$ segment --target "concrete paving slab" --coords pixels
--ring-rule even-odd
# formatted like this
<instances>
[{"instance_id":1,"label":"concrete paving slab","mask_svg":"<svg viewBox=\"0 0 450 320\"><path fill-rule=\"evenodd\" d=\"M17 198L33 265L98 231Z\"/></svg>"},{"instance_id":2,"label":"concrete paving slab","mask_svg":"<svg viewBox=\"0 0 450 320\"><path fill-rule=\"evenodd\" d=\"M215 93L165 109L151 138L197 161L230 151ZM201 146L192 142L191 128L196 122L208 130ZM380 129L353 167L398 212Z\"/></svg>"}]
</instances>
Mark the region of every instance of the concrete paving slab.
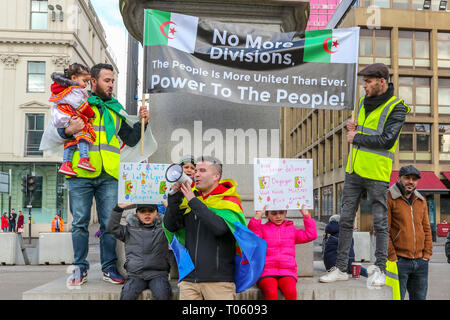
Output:
<instances>
[{"instance_id":1,"label":"concrete paving slab","mask_svg":"<svg viewBox=\"0 0 450 320\"><path fill-rule=\"evenodd\" d=\"M305 277L299 278L297 285L297 294L299 300L392 300L392 292L390 287L385 286L380 289L367 289L365 278L355 279L334 283L323 284L318 282L318 277L324 272L324 268L317 264L319 269L314 277ZM100 269L100 264L93 265L88 274L88 282L78 288L67 288L66 283L67 277L61 278L36 288L27 291L23 293L23 300L118 300L120 296L121 286L107 283L102 280ZM259 300L263 299L262 294L258 287L254 286L247 290L237 295L237 300ZM172 299L178 299L179 293L176 281L171 281L173 293ZM138 299L145 300L152 299L151 291L145 290ZM280 299L283 297L279 294Z\"/></svg>"}]
</instances>

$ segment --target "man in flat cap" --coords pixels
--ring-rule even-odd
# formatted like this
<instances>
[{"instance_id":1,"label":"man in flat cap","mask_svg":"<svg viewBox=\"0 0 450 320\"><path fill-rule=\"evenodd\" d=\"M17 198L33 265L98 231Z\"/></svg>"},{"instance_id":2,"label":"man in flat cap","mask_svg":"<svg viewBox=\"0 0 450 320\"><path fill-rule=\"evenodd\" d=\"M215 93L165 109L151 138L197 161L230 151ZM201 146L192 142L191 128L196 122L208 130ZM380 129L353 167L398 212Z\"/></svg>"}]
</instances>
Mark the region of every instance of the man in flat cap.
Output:
<instances>
[{"instance_id":1,"label":"man in flat cap","mask_svg":"<svg viewBox=\"0 0 450 320\"><path fill-rule=\"evenodd\" d=\"M398 275L400 290L400 297L403 301L407 290L410 300L426 300L428 284L428 263L432 254L432 234L430 226L426 199L416 190L419 179L421 178L420 171L413 166L405 166L400 169L397 183L390 187L388 193L388 224L390 232L389 239L389 243L388 260L397 263Z\"/></svg>"},{"instance_id":2,"label":"man in flat cap","mask_svg":"<svg viewBox=\"0 0 450 320\"><path fill-rule=\"evenodd\" d=\"M347 164L342 201L342 205L336 266L330 269L326 274L319 278L319 282L332 282L340 280L348 280L347 267L349 250L352 241L354 220L363 192L366 191L371 202L371 210L376 237L375 264L372 286L381 286L385 284L385 273L387 257L389 235L387 213L387 191L389 184L394 154L397 147L398 139L407 114L410 110L403 101L395 96L393 84L388 82L389 78L389 70L383 63L376 63L366 67L357 74L363 76L365 95L359 100L357 121L349 120L347 124L347 141L353 145Z\"/></svg>"}]
</instances>

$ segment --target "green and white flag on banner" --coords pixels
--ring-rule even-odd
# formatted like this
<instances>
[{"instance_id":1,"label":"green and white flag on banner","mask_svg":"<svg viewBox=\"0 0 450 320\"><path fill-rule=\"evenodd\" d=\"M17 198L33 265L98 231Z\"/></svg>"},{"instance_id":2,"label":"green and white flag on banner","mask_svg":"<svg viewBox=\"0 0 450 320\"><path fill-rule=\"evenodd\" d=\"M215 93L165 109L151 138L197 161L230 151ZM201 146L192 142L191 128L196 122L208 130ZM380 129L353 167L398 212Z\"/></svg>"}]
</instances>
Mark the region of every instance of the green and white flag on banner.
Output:
<instances>
[{"instance_id":1,"label":"green and white flag on banner","mask_svg":"<svg viewBox=\"0 0 450 320\"><path fill-rule=\"evenodd\" d=\"M155 10L148 10L146 13L144 22L146 31L144 41L144 46L162 45L166 45L188 53L194 53L197 31L198 17Z\"/></svg>"},{"instance_id":2,"label":"green and white flag on banner","mask_svg":"<svg viewBox=\"0 0 450 320\"><path fill-rule=\"evenodd\" d=\"M354 108L355 103L358 55L359 28L305 31L299 31L284 33L267 31L230 23L225 23L192 16L150 9L146 9L144 15L144 80L145 92L154 94L158 93L181 92L205 96L240 104L279 107L317 108L339 110Z\"/></svg>"},{"instance_id":3,"label":"green and white flag on banner","mask_svg":"<svg viewBox=\"0 0 450 320\"><path fill-rule=\"evenodd\" d=\"M358 35L351 29L327 29L323 30L305 31L305 46L303 62L337 63L357 63L358 55L358 47L354 45L358 43Z\"/></svg>"}]
</instances>

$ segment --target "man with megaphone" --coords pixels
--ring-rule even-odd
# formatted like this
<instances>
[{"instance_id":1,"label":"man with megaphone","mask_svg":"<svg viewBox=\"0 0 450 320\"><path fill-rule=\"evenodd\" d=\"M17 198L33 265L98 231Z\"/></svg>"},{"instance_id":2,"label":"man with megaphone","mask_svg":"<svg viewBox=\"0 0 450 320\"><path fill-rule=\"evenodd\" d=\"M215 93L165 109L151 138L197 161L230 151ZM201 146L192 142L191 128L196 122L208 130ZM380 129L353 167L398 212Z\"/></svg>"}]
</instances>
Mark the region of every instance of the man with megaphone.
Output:
<instances>
[{"instance_id":1,"label":"man with megaphone","mask_svg":"<svg viewBox=\"0 0 450 320\"><path fill-rule=\"evenodd\" d=\"M241 199L236 190L237 183L231 179L222 179L222 164L214 157L203 156L197 159L194 177L196 190L194 192L189 181L172 186L174 192L168 196L168 205L164 218L164 227L178 264L179 276L180 300L234 300L237 292L244 291L254 284L263 270L266 246L264 240L259 238L247 228L241 205ZM252 251L252 256L246 256L248 244L259 249ZM244 242L238 234L246 236Z\"/></svg>"}]
</instances>

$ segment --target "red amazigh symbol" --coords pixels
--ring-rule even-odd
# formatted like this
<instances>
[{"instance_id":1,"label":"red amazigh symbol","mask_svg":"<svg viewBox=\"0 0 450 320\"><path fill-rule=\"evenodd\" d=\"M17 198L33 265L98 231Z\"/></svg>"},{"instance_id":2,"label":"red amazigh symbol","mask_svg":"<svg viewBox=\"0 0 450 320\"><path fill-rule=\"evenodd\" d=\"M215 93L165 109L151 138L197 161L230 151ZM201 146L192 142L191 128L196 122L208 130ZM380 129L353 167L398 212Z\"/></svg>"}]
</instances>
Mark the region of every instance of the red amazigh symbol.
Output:
<instances>
[{"instance_id":1,"label":"red amazigh symbol","mask_svg":"<svg viewBox=\"0 0 450 320\"><path fill-rule=\"evenodd\" d=\"M334 37L329 37L323 41L323 48L326 52L332 54L330 53L334 53L338 50L333 51L329 49L328 48L328 40L332 39ZM337 47L339 44L337 40L336 40L332 42L332 47Z\"/></svg>"},{"instance_id":2,"label":"red amazigh symbol","mask_svg":"<svg viewBox=\"0 0 450 320\"><path fill-rule=\"evenodd\" d=\"M165 33L164 28L167 26L165 25L171 24L176 25L174 22L170 21L165 21L167 22L163 22L160 26L160 30L163 35L167 38L170 39L174 39L174 37L171 37L169 36ZM176 32L174 28L171 28L169 32L169 34L170 32L173 36L175 32Z\"/></svg>"}]
</instances>

